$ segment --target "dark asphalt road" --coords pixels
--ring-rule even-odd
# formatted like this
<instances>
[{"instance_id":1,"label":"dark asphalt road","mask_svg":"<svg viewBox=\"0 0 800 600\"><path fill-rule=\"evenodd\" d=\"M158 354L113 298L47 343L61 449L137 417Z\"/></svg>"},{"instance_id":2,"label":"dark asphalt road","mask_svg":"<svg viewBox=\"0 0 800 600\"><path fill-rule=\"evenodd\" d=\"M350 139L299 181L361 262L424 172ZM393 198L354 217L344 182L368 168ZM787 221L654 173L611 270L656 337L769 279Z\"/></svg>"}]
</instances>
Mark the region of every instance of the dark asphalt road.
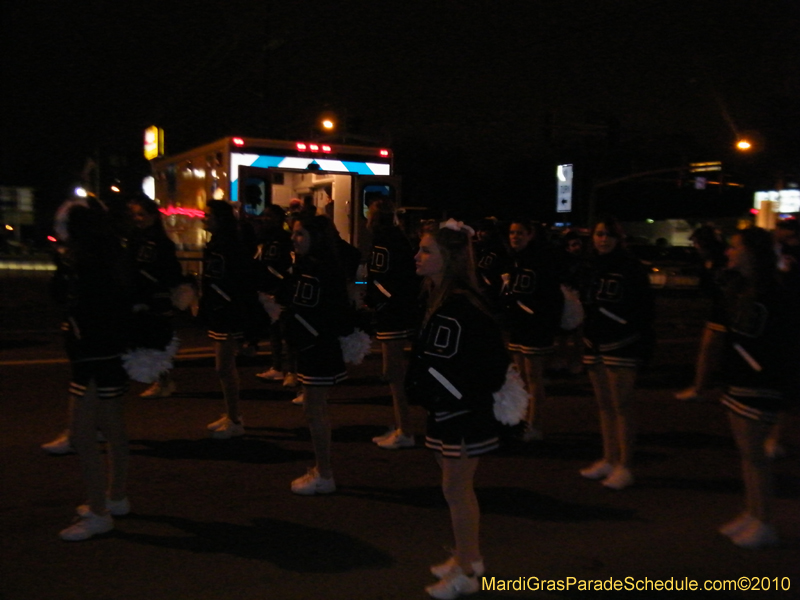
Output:
<instances>
[{"instance_id":1,"label":"dark asphalt road","mask_svg":"<svg viewBox=\"0 0 800 600\"><path fill-rule=\"evenodd\" d=\"M333 390L334 466L339 492L330 497L298 497L289 492L289 482L311 464L311 448L301 409L288 402L294 394L253 377L267 358L243 359L241 370L247 437L230 441L207 440L205 427L221 410L221 396L201 333L183 328L185 354L174 371L179 393L166 400L139 399L140 384L129 395L127 413L133 451L129 491L134 510L107 536L80 543L62 543L57 535L82 499L76 456L48 457L38 447L65 426L68 371L55 330L55 314L42 297L43 281L2 279L3 330L0 339L2 486L0 490L0 599L5 600L195 600L323 598L369 600L426 598L422 588L433 581L426 567L445 558L451 535L434 459L424 448L393 452L378 449L369 440L392 420L388 391L380 382L377 356L351 371L351 380ZM697 301L677 298L660 301L660 344L654 364L641 379L638 404L641 424L636 487L617 493L580 478L576 471L598 456L600 442L593 401L587 380L553 380L545 413L547 440L524 448L510 441L501 452L481 460L477 489L483 512L482 547L489 575L501 580L522 578L596 580L622 579L727 580L752 577L791 578L790 592L695 592L698 598L800 598L800 436L794 419L787 437L792 456L776 463L776 522L784 540L780 548L753 552L737 549L715 529L739 511L742 496L738 460L723 412L716 402L679 403L671 394L689 381L700 321ZM483 591L474 598L657 598L693 596L691 592L578 592L575 586L564 592ZM421 432L425 417L419 410L414 415Z\"/></svg>"}]
</instances>

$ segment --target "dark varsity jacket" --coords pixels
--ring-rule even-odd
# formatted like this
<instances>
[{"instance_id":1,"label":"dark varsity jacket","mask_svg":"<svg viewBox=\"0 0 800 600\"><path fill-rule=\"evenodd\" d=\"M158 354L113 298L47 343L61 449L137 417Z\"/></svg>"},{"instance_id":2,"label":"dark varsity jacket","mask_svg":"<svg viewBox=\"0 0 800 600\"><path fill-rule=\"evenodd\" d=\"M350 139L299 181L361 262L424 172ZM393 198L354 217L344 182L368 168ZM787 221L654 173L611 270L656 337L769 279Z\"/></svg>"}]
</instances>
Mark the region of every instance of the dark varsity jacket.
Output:
<instances>
[{"instance_id":1,"label":"dark varsity jacket","mask_svg":"<svg viewBox=\"0 0 800 600\"><path fill-rule=\"evenodd\" d=\"M348 299L344 276L341 271L310 257L300 257L293 267L293 295L288 309L291 313L290 326L290 333L300 351L314 346L323 338L337 337L351 333L353 329L353 312Z\"/></svg>"},{"instance_id":2,"label":"dark varsity jacket","mask_svg":"<svg viewBox=\"0 0 800 600\"><path fill-rule=\"evenodd\" d=\"M96 253L77 253L69 252L59 259L57 270L51 283L51 294L56 301L63 306L65 319L62 329L65 333L65 346L70 360L75 361L118 356L128 347L131 333L132 303L132 279L128 262L124 261L121 247L110 249L119 251L113 256L101 256Z\"/></svg>"},{"instance_id":3,"label":"dark varsity jacket","mask_svg":"<svg viewBox=\"0 0 800 600\"><path fill-rule=\"evenodd\" d=\"M257 249L254 258L256 263L257 279L256 283L258 291L275 295L280 299L285 299L284 291L290 288L291 280L290 273L292 265L292 251L293 247L290 234L282 228L276 227L265 231L258 241Z\"/></svg>"},{"instance_id":4,"label":"dark varsity jacket","mask_svg":"<svg viewBox=\"0 0 800 600\"><path fill-rule=\"evenodd\" d=\"M590 345L603 352L625 347L640 340L653 341L654 298L646 271L636 258L620 247L608 254L592 256L582 277L581 296L585 311L584 336Z\"/></svg>"},{"instance_id":5,"label":"dark varsity jacket","mask_svg":"<svg viewBox=\"0 0 800 600\"><path fill-rule=\"evenodd\" d=\"M255 295L253 276L250 259L247 255L244 246L237 240L231 240L215 235L208 243L204 251L203 264L202 293L200 301L199 318L208 325L220 326L220 318L231 323L241 321Z\"/></svg>"},{"instance_id":6,"label":"dark varsity jacket","mask_svg":"<svg viewBox=\"0 0 800 600\"><path fill-rule=\"evenodd\" d=\"M406 379L406 389L410 402L420 405L432 412L455 412L491 407L493 402L492 393L500 389L503 385L510 360L498 324L487 314L475 306L466 295L470 292L455 292L430 318L414 344Z\"/></svg>"},{"instance_id":7,"label":"dark varsity jacket","mask_svg":"<svg viewBox=\"0 0 800 600\"><path fill-rule=\"evenodd\" d=\"M419 278L416 274L416 269L414 257L415 253L406 237L398 227L392 227L374 232L368 268L369 284L366 293L365 301L367 305L379 311L389 306L396 306L403 308L409 303L415 303L419 292Z\"/></svg>"},{"instance_id":8,"label":"dark varsity jacket","mask_svg":"<svg viewBox=\"0 0 800 600\"><path fill-rule=\"evenodd\" d=\"M789 402L796 401L800 390L800 379L797 374L800 361L798 346L800 339L800 298L794 288L776 283L752 299L736 291L737 278L730 278L725 295L723 324L727 326L725 371L728 393L746 404L756 405L760 408L782 408Z\"/></svg>"},{"instance_id":9,"label":"dark varsity jacket","mask_svg":"<svg viewBox=\"0 0 800 600\"><path fill-rule=\"evenodd\" d=\"M170 312L172 308L170 290L182 281L182 270L176 255L175 245L164 232L153 227L143 230L137 230L127 239L127 251L136 271L134 283L135 289L134 304L144 304L150 310L158 314Z\"/></svg>"},{"instance_id":10,"label":"dark varsity jacket","mask_svg":"<svg viewBox=\"0 0 800 600\"><path fill-rule=\"evenodd\" d=\"M521 252L515 253L508 258L505 277L508 281L505 290L505 304L506 326L511 327L519 327L554 333L559 329L564 303L555 258L552 252L547 247L531 244Z\"/></svg>"}]
</instances>

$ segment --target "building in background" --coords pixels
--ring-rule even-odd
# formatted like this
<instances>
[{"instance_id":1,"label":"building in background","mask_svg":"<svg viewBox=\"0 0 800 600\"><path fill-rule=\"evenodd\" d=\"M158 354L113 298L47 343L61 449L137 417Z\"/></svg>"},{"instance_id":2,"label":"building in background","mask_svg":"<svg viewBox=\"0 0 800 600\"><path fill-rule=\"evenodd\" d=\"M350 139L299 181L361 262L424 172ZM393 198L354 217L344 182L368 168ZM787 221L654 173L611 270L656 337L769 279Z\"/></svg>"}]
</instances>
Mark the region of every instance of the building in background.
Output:
<instances>
[{"instance_id":1,"label":"building in background","mask_svg":"<svg viewBox=\"0 0 800 600\"><path fill-rule=\"evenodd\" d=\"M15 254L25 253L28 245L26 241L32 239L35 222L34 213L34 187L0 186L0 252Z\"/></svg>"}]
</instances>

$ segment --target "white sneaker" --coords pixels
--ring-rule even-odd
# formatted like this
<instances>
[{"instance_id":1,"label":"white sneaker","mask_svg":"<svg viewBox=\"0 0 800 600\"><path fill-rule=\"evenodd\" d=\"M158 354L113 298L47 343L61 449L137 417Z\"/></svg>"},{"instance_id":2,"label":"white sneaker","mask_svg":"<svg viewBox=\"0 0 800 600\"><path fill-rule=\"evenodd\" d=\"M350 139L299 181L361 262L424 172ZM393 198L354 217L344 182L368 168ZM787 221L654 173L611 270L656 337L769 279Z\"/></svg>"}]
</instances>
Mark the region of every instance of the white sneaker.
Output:
<instances>
[{"instance_id":1,"label":"white sneaker","mask_svg":"<svg viewBox=\"0 0 800 600\"><path fill-rule=\"evenodd\" d=\"M162 385L161 381L157 381L141 394L140 395L141 398L169 398L175 391L176 387L174 381L169 380L166 384Z\"/></svg>"},{"instance_id":2,"label":"white sneaker","mask_svg":"<svg viewBox=\"0 0 800 600\"><path fill-rule=\"evenodd\" d=\"M291 486L291 491L296 494L303 495L329 494L337 491L333 477L327 478L320 477L316 467L308 469L305 475L292 481Z\"/></svg>"},{"instance_id":3,"label":"white sneaker","mask_svg":"<svg viewBox=\"0 0 800 600\"><path fill-rule=\"evenodd\" d=\"M65 430L62 434L52 441L41 445L41 448L48 453L54 455L64 455L74 453L76 452L71 443L69 430Z\"/></svg>"},{"instance_id":4,"label":"white sneaker","mask_svg":"<svg viewBox=\"0 0 800 600\"><path fill-rule=\"evenodd\" d=\"M228 421L228 415L223 413L219 419L207 425L207 429L211 431L215 431L218 429Z\"/></svg>"},{"instance_id":5,"label":"white sneaker","mask_svg":"<svg viewBox=\"0 0 800 600\"><path fill-rule=\"evenodd\" d=\"M456 567L445 578L434 584L425 588L426 591L431 597L443 600L451 600L461 596L476 593L480 587L478 582L477 575L468 576L464 574L460 567Z\"/></svg>"},{"instance_id":6,"label":"white sneaker","mask_svg":"<svg viewBox=\"0 0 800 600\"><path fill-rule=\"evenodd\" d=\"M296 387L298 383L297 374L292 372L287 372L283 378L283 387Z\"/></svg>"},{"instance_id":7,"label":"white sneaker","mask_svg":"<svg viewBox=\"0 0 800 600\"><path fill-rule=\"evenodd\" d=\"M603 479L609 476L613 470L613 466L608 462L604 460L600 460L587 467L579 471L580 475L585 478L594 480Z\"/></svg>"},{"instance_id":8,"label":"white sneaker","mask_svg":"<svg viewBox=\"0 0 800 600\"><path fill-rule=\"evenodd\" d=\"M304 393L301 392L301 393L292 400L292 403L298 405L303 405L304 403Z\"/></svg>"},{"instance_id":9,"label":"white sneaker","mask_svg":"<svg viewBox=\"0 0 800 600\"><path fill-rule=\"evenodd\" d=\"M674 394L674 397L679 400L686 401L692 401L700 399L700 394L696 387L691 386Z\"/></svg>"},{"instance_id":10,"label":"white sneaker","mask_svg":"<svg viewBox=\"0 0 800 600\"><path fill-rule=\"evenodd\" d=\"M115 516L124 516L130 514L131 507L129 499L127 497L121 500L111 500L110 498L106 498L105 505L110 515ZM90 508L88 504L84 504L76 507L76 513L80 516L84 516L91 512Z\"/></svg>"},{"instance_id":11,"label":"white sneaker","mask_svg":"<svg viewBox=\"0 0 800 600\"><path fill-rule=\"evenodd\" d=\"M430 567L430 572L439 579L445 579L455 568L459 568L457 562L454 556L451 556L447 561L438 565L434 565ZM484 575L485 571L483 560L479 560L471 563L473 569L476 577L480 577Z\"/></svg>"},{"instance_id":12,"label":"white sneaker","mask_svg":"<svg viewBox=\"0 0 800 600\"><path fill-rule=\"evenodd\" d=\"M62 540L69 541L80 541L88 539L96 535L105 533L112 530L114 527L113 519L110 514L102 515L97 515L90 510L84 514L78 516L76 522L69 527L63 530L59 534Z\"/></svg>"},{"instance_id":13,"label":"white sneaker","mask_svg":"<svg viewBox=\"0 0 800 600\"><path fill-rule=\"evenodd\" d=\"M240 437L245 435L243 420L239 417L239 423L235 423L232 419L226 417L225 422L216 429L211 432L211 437L214 439L229 439L233 437Z\"/></svg>"},{"instance_id":14,"label":"white sneaker","mask_svg":"<svg viewBox=\"0 0 800 600\"><path fill-rule=\"evenodd\" d=\"M611 473L602 481L602 485L610 489L617 490L622 490L634 484L634 478L630 470L619 465L614 467Z\"/></svg>"},{"instance_id":15,"label":"white sneaker","mask_svg":"<svg viewBox=\"0 0 800 600\"><path fill-rule=\"evenodd\" d=\"M261 373L257 373L255 376L263 380L271 381L275 381L284 379L283 373L273 368L271 368L266 371Z\"/></svg>"},{"instance_id":16,"label":"white sneaker","mask_svg":"<svg viewBox=\"0 0 800 600\"><path fill-rule=\"evenodd\" d=\"M725 524L718 529L719 533L728 537L732 537L740 533L749 526L756 518L746 512L741 514L731 521Z\"/></svg>"},{"instance_id":17,"label":"white sneaker","mask_svg":"<svg viewBox=\"0 0 800 600\"><path fill-rule=\"evenodd\" d=\"M753 519L748 526L738 533L731 537L732 542L740 547L748 549L756 549L778 545L779 539L775 530L772 526L757 519Z\"/></svg>"},{"instance_id":18,"label":"white sneaker","mask_svg":"<svg viewBox=\"0 0 800 600\"><path fill-rule=\"evenodd\" d=\"M392 426L384 433L380 435L376 436L372 438L372 442L377 444L395 434L396 428Z\"/></svg>"},{"instance_id":19,"label":"white sneaker","mask_svg":"<svg viewBox=\"0 0 800 600\"><path fill-rule=\"evenodd\" d=\"M402 433L401 429L397 429L393 433L376 443L380 448L392 450L403 448L415 447L415 441L414 436L408 436Z\"/></svg>"}]
</instances>

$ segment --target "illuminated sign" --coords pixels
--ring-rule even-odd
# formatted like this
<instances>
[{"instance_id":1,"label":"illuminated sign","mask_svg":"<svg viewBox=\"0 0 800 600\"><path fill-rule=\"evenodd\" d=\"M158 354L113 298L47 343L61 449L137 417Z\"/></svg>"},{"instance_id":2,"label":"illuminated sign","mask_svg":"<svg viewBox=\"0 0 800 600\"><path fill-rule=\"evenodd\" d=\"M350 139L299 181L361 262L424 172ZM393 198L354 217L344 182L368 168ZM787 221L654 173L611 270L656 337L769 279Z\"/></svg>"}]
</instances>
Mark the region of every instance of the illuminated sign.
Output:
<instances>
[{"instance_id":1,"label":"illuminated sign","mask_svg":"<svg viewBox=\"0 0 800 600\"><path fill-rule=\"evenodd\" d=\"M768 191L756 192L754 195L754 209L762 209L762 201L768 201L778 204L773 207L773 212L782 213L793 213L800 212L800 190L796 189L790 189L778 191Z\"/></svg>"},{"instance_id":2,"label":"illuminated sign","mask_svg":"<svg viewBox=\"0 0 800 600\"><path fill-rule=\"evenodd\" d=\"M164 130L155 126L151 126L145 130L144 137L144 157L148 160L152 160L164 155Z\"/></svg>"},{"instance_id":3,"label":"illuminated sign","mask_svg":"<svg viewBox=\"0 0 800 600\"><path fill-rule=\"evenodd\" d=\"M564 164L558 165L556 174L557 178L557 201L556 212L561 213L572 212L573 167L573 164Z\"/></svg>"},{"instance_id":4,"label":"illuminated sign","mask_svg":"<svg viewBox=\"0 0 800 600\"><path fill-rule=\"evenodd\" d=\"M714 161L712 162L690 163L690 172L694 173L701 172L722 171L722 163L718 161Z\"/></svg>"},{"instance_id":5,"label":"illuminated sign","mask_svg":"<svg viewBox=\"0 0 800 600\"><path fill-rule=\"evenodd\" d=\"M159 211L166 216L178 215L196 218L205 218L205 212L201 210L179 207L174 207L170 206L165 208L159 208Z\"/></svg>"}]
</instances>

